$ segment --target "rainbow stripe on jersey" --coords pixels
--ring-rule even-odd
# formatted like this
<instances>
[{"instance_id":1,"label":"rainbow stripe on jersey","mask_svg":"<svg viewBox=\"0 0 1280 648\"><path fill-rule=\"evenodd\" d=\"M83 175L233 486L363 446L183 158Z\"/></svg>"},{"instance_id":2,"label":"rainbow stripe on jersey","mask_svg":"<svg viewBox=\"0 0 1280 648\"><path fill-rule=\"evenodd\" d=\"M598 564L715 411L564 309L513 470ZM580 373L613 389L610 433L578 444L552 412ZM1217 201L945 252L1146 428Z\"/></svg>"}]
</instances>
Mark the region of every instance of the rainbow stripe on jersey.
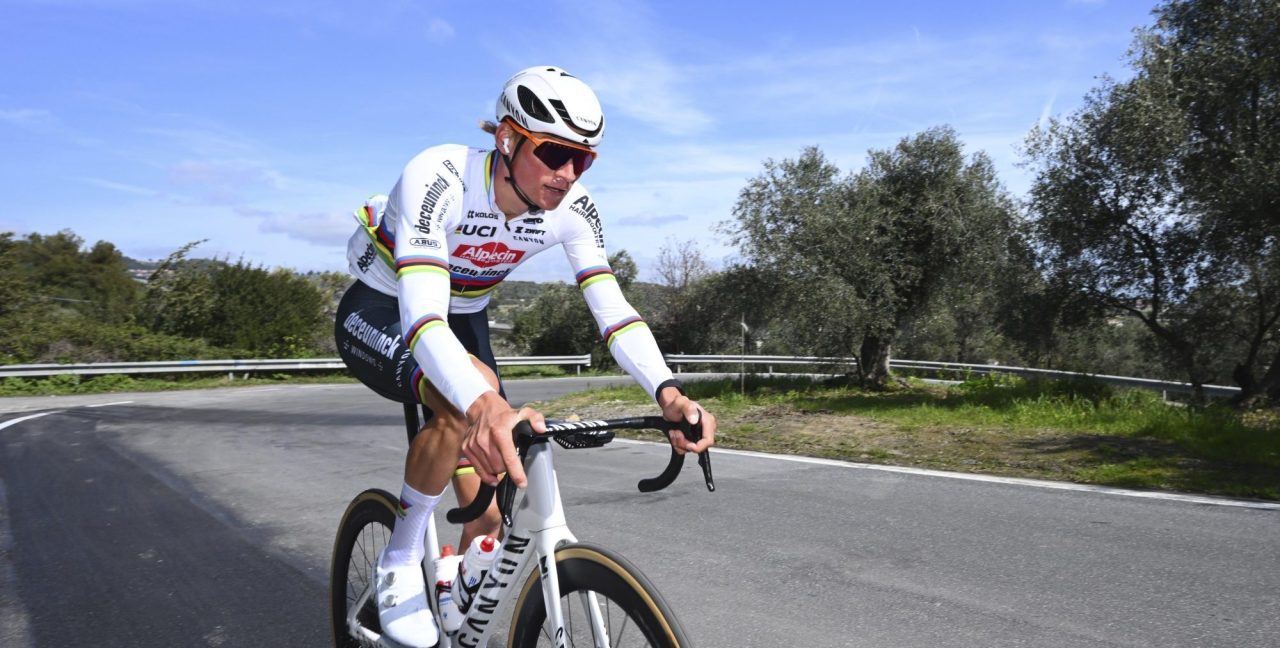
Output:
<instances>
[{"instance_id":1,"label":"rainbow stripe on jersey","mask_svg":"<svg viewBox=\"0 0 1280 648\"><path fill-rule=\"evenodd\" d=\"M403 256L396 261L395 266L397 278L402 278L408 275L420 273L434 273L449 276L448 264L442 260L426 256Z\"/></svg>"},{"instance_id":2,"label":"rainbow stripe on jersey","mask_svg":"<svg viewBox=\"0 0 1280 648\"><path fill-rule=\"evenodd\" d=\"M607 346L612 346L614 342L620 335L643 328L648 329L647 325L640 316L635 316L623 320L604 330L603 337Z\"/></svg>"},{"instance_id":3,"label":"rainbow stripe on jersey","mask_svg":"<svg viewBox=\"0 0 1280 648\"><path fill-rule=\"evenodd\" d=\"M616 277L609 266L594 266L583 270L576 274L576 280L580 289L584 290L588 287L597 283L608 281L616 281Z\"/></svg>"},{"instance_id":4,"label":"rainbow stripe on jersey","mask_svg":"<svg viewBox=\"0 0 1280 648\"><path fill-rule=\"evenodd\" d=\"M426 331L435 328L448 325L444 318L435 314L428 314L418 319L410 328L407 335L405 337L408 349L413 349Z\"/></svg>"}]
</instances>

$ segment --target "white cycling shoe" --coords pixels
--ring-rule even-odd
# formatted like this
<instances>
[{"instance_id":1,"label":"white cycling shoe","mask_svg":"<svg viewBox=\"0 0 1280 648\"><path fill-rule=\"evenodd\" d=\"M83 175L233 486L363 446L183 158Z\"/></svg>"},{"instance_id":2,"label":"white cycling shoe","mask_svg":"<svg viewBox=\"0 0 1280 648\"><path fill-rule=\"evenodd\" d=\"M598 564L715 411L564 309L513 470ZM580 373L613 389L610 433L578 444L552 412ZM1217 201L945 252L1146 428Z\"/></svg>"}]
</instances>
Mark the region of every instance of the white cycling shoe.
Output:
<instances>
[{"instance_id":1,"label":"white cycling shoe","mask_svg":"<svg viewBox=\"0 0 1280 648\"><path fill-rule=\"evenodd\" d=\"M429 648L438 644L439 634L426 595L425 579L420 564L384 568L382 562L385 552L379 558L376 573L376 593L380 624L384 634L399 644L416 648Z\"/></svg>"}]
</instances>

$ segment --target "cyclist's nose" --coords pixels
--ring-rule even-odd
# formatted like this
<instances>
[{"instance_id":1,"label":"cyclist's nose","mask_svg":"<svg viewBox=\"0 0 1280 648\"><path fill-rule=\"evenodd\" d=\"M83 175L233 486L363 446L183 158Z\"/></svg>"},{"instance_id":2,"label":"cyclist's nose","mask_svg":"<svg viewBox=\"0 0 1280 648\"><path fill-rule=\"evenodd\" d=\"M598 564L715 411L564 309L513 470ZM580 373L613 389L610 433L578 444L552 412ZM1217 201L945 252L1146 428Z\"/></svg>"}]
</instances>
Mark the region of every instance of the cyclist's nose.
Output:
<instances>
[{"instance_id":1,"label":"cyclist's nose","mask_svg":"<svg viewBox=\"0 0 1280 648\"><path fill-rule=\"evenodd\" d=\"M555 171L554 175L556 179L564 181L566 185L570 185L575 182L578 176L574 173L574 166L572 160L568 160L560 168Z\"/></svg>"}]
</instances>

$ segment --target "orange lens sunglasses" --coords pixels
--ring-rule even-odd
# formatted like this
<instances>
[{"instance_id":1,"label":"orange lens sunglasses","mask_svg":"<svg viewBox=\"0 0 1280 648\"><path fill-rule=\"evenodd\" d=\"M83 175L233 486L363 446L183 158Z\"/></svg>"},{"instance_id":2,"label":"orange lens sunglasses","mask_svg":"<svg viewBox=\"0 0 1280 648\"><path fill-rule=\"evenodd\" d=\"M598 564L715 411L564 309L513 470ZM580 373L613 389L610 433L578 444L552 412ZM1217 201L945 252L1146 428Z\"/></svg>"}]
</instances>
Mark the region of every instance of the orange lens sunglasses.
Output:
<instances>
[{"instance_id":1,"label":"orange lens sunglasses","mask_svg":"<svg viewBox=\"0 0 1280 648\"><path fill-rule=\"evenodd\" d=\"M597 152L588 147L561 140L545 134L534 133L523 128L509 118L504 118L504 122L508 124L516 131L531 141L535 146L533 153L542 162L553 171L560 169L566 163L572 161L575 174L579 176L589 168L597 156Z\"/></svg>"}]
</instances>

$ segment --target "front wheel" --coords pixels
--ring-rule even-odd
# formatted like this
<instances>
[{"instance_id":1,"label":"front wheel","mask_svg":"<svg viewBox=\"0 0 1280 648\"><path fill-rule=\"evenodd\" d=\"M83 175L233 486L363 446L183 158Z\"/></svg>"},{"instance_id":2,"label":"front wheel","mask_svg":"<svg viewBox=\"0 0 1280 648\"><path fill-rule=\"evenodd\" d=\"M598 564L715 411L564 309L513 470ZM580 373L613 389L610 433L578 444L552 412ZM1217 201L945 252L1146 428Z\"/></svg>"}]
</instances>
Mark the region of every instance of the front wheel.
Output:
<instances>
[{"instance_id":1,"label":"front wheel","mask_svg":"<svg viewBox=\"0 0 1280 648\"><path fill-rule=\"evenodd\" d=\"M335 541L332 559L330 588L332 625L334 644L337 648L353 648L371 643L357 638L347 623L352 608L359 605L355 618L357 624L376 633L380 631L375 597L372 591L378 557L389 541L396 517L397 499L386 491L371 489L362 493L353 500L345 512Z\"/></svg>"},{"instance_id":2,"label":"front wheel","mask_svg":"<svg viewBox=\"0 0 1280 648\"><path fill-rule=\"evenodd\" d=\"M536 568L524 586L516 606L508 645L513 648L552 647L560 645L590 647L605 645L614 648L645 646L668 648L686 648L691 645L675 616L648 579L623 558L604 548L587 544L571 544L558 549L555 554L565 626L565 640L562 644L553 638L554 629L546 627L546 610L539 575Z\"/></svg>"}]
</instances>

